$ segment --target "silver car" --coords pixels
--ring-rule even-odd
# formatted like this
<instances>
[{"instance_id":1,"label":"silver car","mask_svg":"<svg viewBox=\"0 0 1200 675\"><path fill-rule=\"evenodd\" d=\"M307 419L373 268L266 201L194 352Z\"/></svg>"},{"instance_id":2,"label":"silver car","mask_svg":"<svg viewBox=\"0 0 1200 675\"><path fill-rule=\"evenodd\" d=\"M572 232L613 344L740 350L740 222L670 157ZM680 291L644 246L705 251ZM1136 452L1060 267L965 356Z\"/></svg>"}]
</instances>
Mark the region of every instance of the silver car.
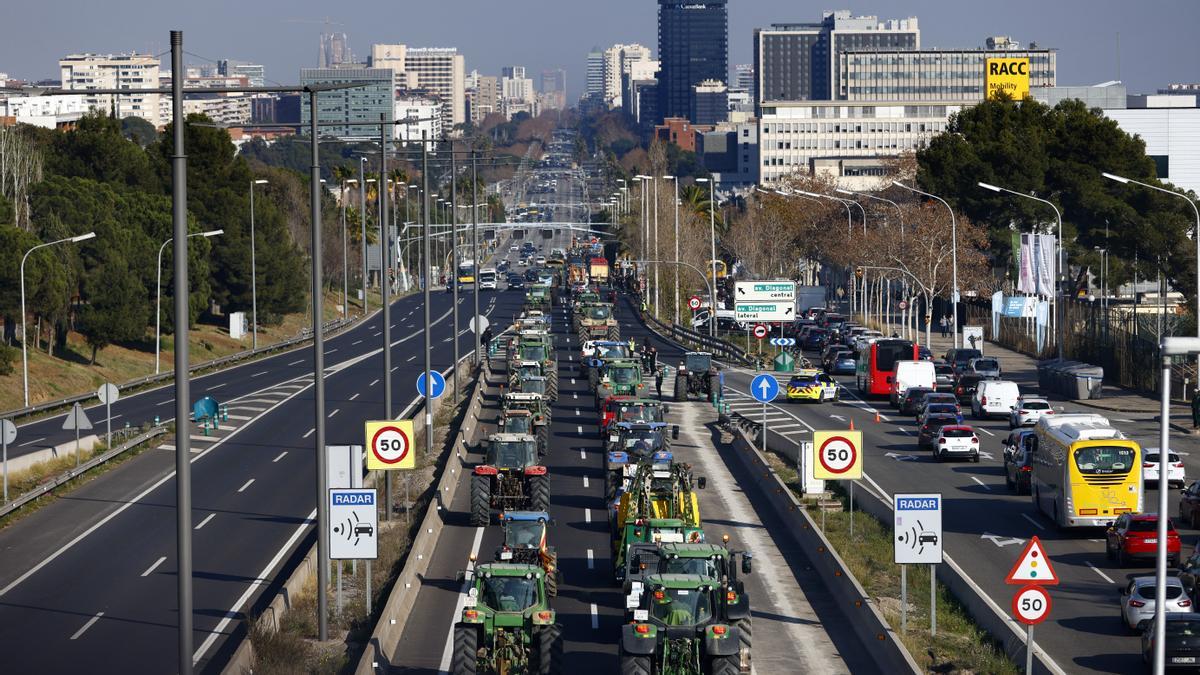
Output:
<instances>
[{"instance_id":1,"label":"silver car","mask_svg":"<svg viewBox=\"0 0 1200 675\"><path fill-rule=\"evenodd\" d=\"M1130 630L1142 631L1149 622L1153 621L1155 609L1156 576L1133 577L1120 592L1122 620ZM1168 576L1166 580L1166 613L1192 611L1192 601L1186 593L1178 576Z\"/></svg>"},{"instance_id":2,"label":"silver car","mask_svg":"<svg viewBox=\"0 0 1200 675\"><path fill-rule=\"evenodd\" d=\"M973 373L988 378L1001 378L1001 369L999 361L993 357L978 357L970 360L964 370L967 373Z\"/></svg>"}]
</instances>

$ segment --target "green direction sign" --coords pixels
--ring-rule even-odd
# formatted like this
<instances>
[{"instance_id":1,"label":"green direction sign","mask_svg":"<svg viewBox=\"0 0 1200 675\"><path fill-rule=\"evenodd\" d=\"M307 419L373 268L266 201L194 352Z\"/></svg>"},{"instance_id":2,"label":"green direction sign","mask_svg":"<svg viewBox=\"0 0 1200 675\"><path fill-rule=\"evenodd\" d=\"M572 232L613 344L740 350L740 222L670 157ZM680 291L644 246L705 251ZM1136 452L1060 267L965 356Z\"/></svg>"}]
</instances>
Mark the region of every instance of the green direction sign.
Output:
<instances>
[{"instance_id":1,"label":"green direction sign","mask_svg":"<svg viewBox=\"0 0 1200 675\"><path fill-rule=\"evenodd\" d=\"M790 281L740 281L735 284L735 299L739 302L795 302L795 283Z\"/></svg>"}]
</instances>

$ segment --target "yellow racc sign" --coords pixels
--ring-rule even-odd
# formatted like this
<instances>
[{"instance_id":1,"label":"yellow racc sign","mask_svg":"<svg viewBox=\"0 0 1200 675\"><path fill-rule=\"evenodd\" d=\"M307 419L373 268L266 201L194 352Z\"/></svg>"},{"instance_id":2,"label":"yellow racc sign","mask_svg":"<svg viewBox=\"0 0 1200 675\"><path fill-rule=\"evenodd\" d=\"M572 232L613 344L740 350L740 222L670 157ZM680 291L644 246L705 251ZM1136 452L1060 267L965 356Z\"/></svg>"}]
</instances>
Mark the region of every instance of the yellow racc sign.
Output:
<instances>
[{"instance_id":1,"label":"yellow racc sign","mask_svg":"<svg viewBox=\"0 0 1200 675\"><path fill-rule=\"evenodd\" d=\"M988 58L985 65L986 71L985 79L986 99L991 100L999 98L1001 93L1016 101L1022 100L1029 95L1030 70L1028 58Z\"/></svg>"}]
</instances>

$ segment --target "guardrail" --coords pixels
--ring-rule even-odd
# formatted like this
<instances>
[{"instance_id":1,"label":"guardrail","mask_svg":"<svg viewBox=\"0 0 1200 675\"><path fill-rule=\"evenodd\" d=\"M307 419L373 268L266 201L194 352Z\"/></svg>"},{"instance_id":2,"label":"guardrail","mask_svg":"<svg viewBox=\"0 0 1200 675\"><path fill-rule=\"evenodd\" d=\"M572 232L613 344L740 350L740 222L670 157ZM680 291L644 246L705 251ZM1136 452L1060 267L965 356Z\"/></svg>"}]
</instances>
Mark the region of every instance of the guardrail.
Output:
<instances>
[{"instance_id":1,"label":"guardrail","mask_svg":"<svg viewBox=\"0 0 1200 675\"><path fill-rule=\"evenodd\" d=\"M693 344L727 360L735 361L743 365L751 365L755 362L746 355L743 350L724 340L691 330L682 326L666 323L647 312L642 315L645 320L667 334L676 341Z\"/></svg>"},{"instance_id":2,"label":"guardrail","mask_svg":"<svg viewBox=\"0 0 1200 675\"><path fill-rule=\"evenodd\" d=\"M0 518L4 517L22 507L26 504L52 491L58 487L142 443L166 432L166 427L160 426L137 436L114 448L83 463L79 466L71 469L26 493L17 498L0 508Z\"/></svg>"},{"instance_id":3,"label":"guardrail","mask_svg":"<svg viewBox=\"0 0 1200 675\"><path fill-rule=\"evenodd\" d=\"M195 373L291 347L311 339L311 329L304 329L296 337L269 345L244 351L192 365L189 369L189 373ZM0 412L0 418L11 420L24 417L89 400L96 396L95 392L88 392L52 401L35 404L27 407L4 412ZM174 369L162 373L134 379L117 385L120 391L171 380L174 375ZM359 319L339 319L328 323L323 327L327 331L335 331Z\"/></svg>"}]
</instances>

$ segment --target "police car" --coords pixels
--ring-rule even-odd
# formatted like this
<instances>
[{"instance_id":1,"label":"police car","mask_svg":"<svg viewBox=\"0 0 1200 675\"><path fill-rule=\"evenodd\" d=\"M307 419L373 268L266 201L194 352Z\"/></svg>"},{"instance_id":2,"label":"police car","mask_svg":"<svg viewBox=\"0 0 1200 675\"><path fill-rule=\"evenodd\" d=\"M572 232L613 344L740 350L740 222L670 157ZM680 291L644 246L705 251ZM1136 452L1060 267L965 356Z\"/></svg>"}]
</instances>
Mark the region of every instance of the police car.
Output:
<instances>
[{"instance_id":1,"label":"police car","mask_svg":"<svg viewBox=\"0 0 1200 675\"><path fill-rule=\"evenodd\" d=\"M838 385L830 376L816 369L807 369L796 372L789 380L786 389L787 400L804 400L820 402L839 400Z\"/></svg>"}]
</instances>

